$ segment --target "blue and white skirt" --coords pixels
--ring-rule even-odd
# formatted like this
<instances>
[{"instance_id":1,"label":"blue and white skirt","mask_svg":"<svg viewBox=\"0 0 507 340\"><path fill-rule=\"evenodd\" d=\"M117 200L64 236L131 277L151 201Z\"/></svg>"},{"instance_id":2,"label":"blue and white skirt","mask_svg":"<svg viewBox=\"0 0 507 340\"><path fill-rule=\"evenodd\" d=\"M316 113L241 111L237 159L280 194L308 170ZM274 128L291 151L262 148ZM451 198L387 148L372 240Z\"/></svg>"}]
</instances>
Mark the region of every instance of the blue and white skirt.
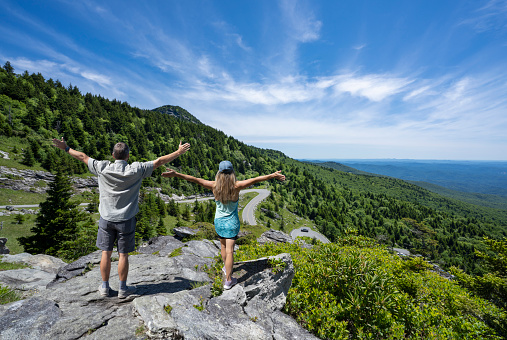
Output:
<instances>
[{"instance_id":1,"label":"blue and white skirt","mask_svg":"<svg viewBox=\"0 0 507 340\"><path fill-rule=\"evenodd\" d=\"M214 220L215 230L221 238L234 238L238 235L240 228L240 222L237 210L235 212L228 216L221 217Z\"/></svg>"}]
</instances>

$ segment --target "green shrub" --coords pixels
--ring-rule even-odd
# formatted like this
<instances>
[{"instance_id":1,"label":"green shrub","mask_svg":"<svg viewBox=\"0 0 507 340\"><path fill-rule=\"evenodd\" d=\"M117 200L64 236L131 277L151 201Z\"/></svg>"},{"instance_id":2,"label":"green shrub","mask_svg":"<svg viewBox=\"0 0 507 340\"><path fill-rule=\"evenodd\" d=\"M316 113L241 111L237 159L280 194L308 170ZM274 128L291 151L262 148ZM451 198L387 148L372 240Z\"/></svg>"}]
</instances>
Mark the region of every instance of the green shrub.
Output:
<instances>
[{"instance_id":1,"label":"green shrub","mask_svg":"<svg viewBox=\"0 0 507 340\"><path fill-rule=\"evenodd\" d=\"M254 234L250 233L246 235L238 238L235 243L239 245L241 245L252 244L256 242L256 238Z\"/></svg>"},{"instance_id":2,"label":"green shrub","mask_svg":"<svg viewBox=\"0 0 507 340\"><path fill-rule=\"evenodd\" d=\"M455 283L427 270L431 266L421 258L405 261L378 245L373 240L350 233L335 244L323 244L305 250L298 244L268 244L261 246L243 246L236 256L236 260L246 260L283 253L291 253L296 271L287 299L284 311L292 316L307 329L318 337L327 339L500 339L499 325L507 322L506 312L480 298L475 297Z\"/></svg>"}]
</instances>

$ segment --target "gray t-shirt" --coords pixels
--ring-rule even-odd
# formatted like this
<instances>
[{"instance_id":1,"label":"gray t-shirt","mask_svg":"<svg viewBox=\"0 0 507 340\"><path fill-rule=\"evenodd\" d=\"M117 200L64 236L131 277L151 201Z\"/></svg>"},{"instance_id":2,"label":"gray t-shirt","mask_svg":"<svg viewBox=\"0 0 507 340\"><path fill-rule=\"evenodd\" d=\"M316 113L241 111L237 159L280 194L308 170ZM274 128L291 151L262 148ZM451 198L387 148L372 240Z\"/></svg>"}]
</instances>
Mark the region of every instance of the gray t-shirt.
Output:
<instances>
[{"instance_id":1,"label":"gray t-shirt","mask_svg":"<svg viewBox=\"0 0 507 340\"><path fill-rule=\"evenodd\" d=\"M108 221L115 222L119 222L128 220L135 216L139 211L138 200L142 179L150 176L153 171L153 161L145 162L135 162L129 165L126 160L116 160L113 164L109 161L100 161L90 158L88 162L88 167L90 172L98 176L98 180L100 196L99 211L102 218Z\"/></svg>"}]
</instances>

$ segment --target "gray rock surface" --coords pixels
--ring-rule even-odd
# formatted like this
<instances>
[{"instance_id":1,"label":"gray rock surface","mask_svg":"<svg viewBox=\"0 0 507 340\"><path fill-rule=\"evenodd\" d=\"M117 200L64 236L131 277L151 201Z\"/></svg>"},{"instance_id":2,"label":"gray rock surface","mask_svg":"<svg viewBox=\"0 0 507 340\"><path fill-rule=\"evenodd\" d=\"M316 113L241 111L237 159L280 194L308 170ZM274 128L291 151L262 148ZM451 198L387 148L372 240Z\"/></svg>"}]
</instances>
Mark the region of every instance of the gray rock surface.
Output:
<instances>
[{"instance_id":1,"label":"gray rock surface","mask_svg":"<svg viewBox=\"0 0 507 340\"><path fill-rule=\"evenodd\" d=\"M10 252L11 251L7 248L6 244L8 240L7 238L3 237L1 238L0 239L0 254L9 254Z\"/></svg>"},{"instance_id":2,"label":"gray rock surface","mask_svg":"<svg viewBox=\"0 0 507 340\"><path fill-rule=\"evenodd\" d=\"M37 265L39 269L21 269L31 271L31 276L22 277L16 273L19 283L2 282L14 288L29 286L34 277L41 276L38 285L49 282L46 289L39 289L30 297L0 307L0 339L148 339L316 339L291 318L280 311L283 306L294 275L294 269L290 255L281 254L276 257L235 263L233 275L238 278L238 284L218 297L211 297L211 278L200 268L212 265L220 250L215 243L207 240L182 243L168 235L152 240L137 252L141 254L129 256L130 266L128 284L136 287L136 293L123 300L118 299L117 262L112 262L110 295L102 298L96 290L101 281L99 266L100 253L96 252L60 268L54 273L59 264L58 260L38 261L55 265ZM181 255L173 257L168 256L174 249L181 248ZM27 261L36 262L29 256L23 255ZM1 273L17 272L13 270Z\"/></svg>"},{"instance_id":3,"label":"gray rock surface","mask_svg":"<svg viewBox=\"0 0 507 340\"><path fill-rule=\"evenodd\" d=\"M38 182L42 181L48 183L54 180L54 175L49 172L26 169L20 170L21 169L9 168L4 166L0 166L0 187L7 188L14 190L20 190L30 192L44 193L49 187L46 185L40 185ZM92 188L98 187L98 181L96 177L80 178L76 176L71 179L77 192L88 191ZM5 177L10 176L11 178Z\"/></svg>"},{"instance_id":4,"label":"gray rock surface","mask_svg":"<svg viewBox=\"0 0 507 340\"><path fill-rule=\"evenodd\" d=\"M270 229L262 234L256 241L260 244L264 244L272 242L273 243L292 243L293 241L291 237L287 234L281 231Z\"/></svg>"},{"instance_id":5,"label":"gray rock surface","mask_svg":"<svg viewBox=\"0 0 507 340\"><path fill-rule=\"evenodd\" d=\"M174 228L173 231L178 238L183 238L195 235L198 231L199 230L189 228L187 227L176 227L178 228Z\"/></svg>"},{"instance_id":6,"label":"gray rock surface","mask_svg":"<svg viewBox=\"0 0 507 340\"><path fill-rule=\"evenodd\" d=\"M23 263L29 266L34 269L38 269L46 272L56 274L61 268L66 266L68 264L60 259L52 256L41 254L34 255L27 253L21 253L14 255L4 255L0 260L1 262L16 263Z\"/></svg>"}]
</instances>

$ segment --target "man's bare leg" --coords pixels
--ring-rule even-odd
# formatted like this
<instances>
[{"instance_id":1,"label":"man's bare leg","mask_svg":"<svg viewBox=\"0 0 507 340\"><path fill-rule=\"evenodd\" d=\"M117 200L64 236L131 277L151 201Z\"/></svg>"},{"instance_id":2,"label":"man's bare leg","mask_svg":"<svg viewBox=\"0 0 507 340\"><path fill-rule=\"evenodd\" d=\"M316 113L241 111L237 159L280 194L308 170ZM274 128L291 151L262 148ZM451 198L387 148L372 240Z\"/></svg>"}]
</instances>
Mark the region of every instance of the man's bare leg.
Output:
<instances>
[{"instance_id":1,"label":"man's bare leg","mask_svg":"<svg viewBox=\"0 0 507 340\"><path fill-rule=\"evenodd\" d=\"M100 270L102 278L102 281L107 282L109 281L111 266L111 259L112 251L102 251L102 254L100 264Z\"/></svg>"}]
</instances>

